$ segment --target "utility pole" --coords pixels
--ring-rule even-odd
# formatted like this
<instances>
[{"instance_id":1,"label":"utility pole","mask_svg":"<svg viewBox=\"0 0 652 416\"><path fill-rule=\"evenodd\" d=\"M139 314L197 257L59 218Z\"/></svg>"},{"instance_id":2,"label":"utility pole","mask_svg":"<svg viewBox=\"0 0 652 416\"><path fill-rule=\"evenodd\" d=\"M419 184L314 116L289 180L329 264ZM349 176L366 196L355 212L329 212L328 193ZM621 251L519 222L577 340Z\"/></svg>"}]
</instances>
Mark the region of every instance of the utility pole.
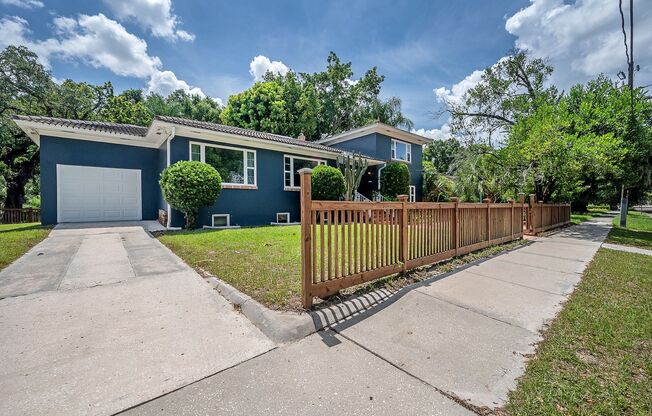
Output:
<instances>
[{"instance_id":1,"label":"utility pole","mask_svg":"<svg viewBox=\"0 0 652 416\"><path fill-rule=\"evenodd\" d=\"M629 17L630 29L629 52L627 46L627 38L625 28L624 18L622 10L622 0L619 0L619 9L621 16L622 29L625 43L625 50L627 58L628 68L628 85L630 92L631 117L634 118L634 65L633 42L633 30L634 25L633 0L629 0ZM626 227L627 222L628 200L628 191L626 194L624 183L621 186L620 222L620 227Z\"/></svg>"}]
</instances>

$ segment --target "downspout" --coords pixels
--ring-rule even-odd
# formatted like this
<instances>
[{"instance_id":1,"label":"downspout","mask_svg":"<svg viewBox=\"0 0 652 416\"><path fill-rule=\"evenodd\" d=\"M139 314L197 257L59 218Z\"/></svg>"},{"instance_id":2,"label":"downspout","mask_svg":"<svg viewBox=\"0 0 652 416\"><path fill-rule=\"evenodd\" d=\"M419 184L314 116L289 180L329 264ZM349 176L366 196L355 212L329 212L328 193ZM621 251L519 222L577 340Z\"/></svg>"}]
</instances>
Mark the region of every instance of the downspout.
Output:
<instances>
[{"instance_id":1,"label":"downspout","mask_svg":"<svg viewBox=\"0 0 652 416\"><path fill-rule=\"evenodd\" d=\"M176 130L175 126L172 126L172 130L170 135L169 136L166 140L166 150L167 154L166 167L170 167L171 157L171 149L170 144L171 140L175 137L176 131ZM167 221L166 228L170 228L171 226L171 207L169 203L167 203Z\"/></svg>"},{"instance_id":2,"label":"downspout","mask_svg":"<svg viewBox=\"0 0 652 416\"><path fill-rule=\"evenodd\" d=\"M386 167L387 163L385 162L378 170L378 184L377 189L379 194L380 194L381 184L380 182L381 178L381 174L382 170Z\"/></svg>"}]
</instances>

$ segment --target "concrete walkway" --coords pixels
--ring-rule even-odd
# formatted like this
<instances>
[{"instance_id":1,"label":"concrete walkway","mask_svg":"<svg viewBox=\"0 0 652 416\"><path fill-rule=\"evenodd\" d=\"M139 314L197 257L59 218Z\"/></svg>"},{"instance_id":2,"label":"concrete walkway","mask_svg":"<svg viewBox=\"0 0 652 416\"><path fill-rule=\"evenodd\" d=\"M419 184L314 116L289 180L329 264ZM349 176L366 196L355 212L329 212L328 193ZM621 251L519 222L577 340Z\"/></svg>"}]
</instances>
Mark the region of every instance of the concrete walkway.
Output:
<instances>
[{"instance_id":1,"label":"concrete walkway","mask_svg":"<svg viewBox=\"0 0 652 416\"><path fill-rule=\"evenodd\" d=\"M629 246L615 244L607 243L603 243L602 247L614 250L632 253L642 254L645 255L652 256L652 250Z\"/></svg>"},{"instance_id":2,"label":"concrete walkway","mask_svg":"<svg viewBox=\"0 0 652 416\"><path fill-rule=\"evenodd\" d=\"M533 353L542 328L558 313L564 301L580 280L582 272L600 246L611 226L611 218L599 218L533 240L531 244L402 291L389 300L326 331L315 334L295 344L287 345L192 385L130 410L131 415L265 414L358 415L374 414L385 415L464 415L504 405L509 391L516 386L516 378L523 374L528 355Z\"/></svg>"},{"instance_id":3,"label":"concrete walkway","mask_svg":"<svg viewBox=\"0 0 652 416\"><path fill-rule=\"evenodd\" d=\"M228 303L216 294L196 273L143 230L141 224L98 224L57 227L50 236L0 273L0 409L0 415L106 415L125 409L226 369L272 349L274 345Z\"/></svg>"}]
</instances>

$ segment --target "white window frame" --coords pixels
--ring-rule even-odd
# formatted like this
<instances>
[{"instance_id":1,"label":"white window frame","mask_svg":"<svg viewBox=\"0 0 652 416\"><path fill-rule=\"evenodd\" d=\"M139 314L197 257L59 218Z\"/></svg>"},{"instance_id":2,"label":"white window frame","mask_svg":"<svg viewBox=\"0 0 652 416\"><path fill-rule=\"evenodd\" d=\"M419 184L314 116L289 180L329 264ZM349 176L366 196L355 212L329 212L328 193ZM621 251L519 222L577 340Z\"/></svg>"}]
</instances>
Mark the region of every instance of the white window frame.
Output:
<instances>
[{"instance_id":1,"label":"white window frame","mask_svg":"<svg viewBox=\"0 0 652 416\"><path fill-rule=\"evenodd\" d=\"M409 188L409 202L416 202L416 186L410 185Z\"/></svg>"},{"instance_id":2,"label":"white window frame","mask_svg":"<svg viewBox=\"0 0 652 416\"><path fill-rule=\"evenodd\" d=\"M320 165L327 165L327 160L308 157L284 154L283 161L283 182L284 190L289 191L300 191L300 184L294 184L294 159L308 160L311 161L316 162ZM286 157L290 159L290 171L287 171L285 167L285 161ZM287 186L285 182L286 173L290 173L290 186Z\"/></svg>"},{"instance_id":3,"label":"white window frame","mask_svg":"<svg viewBox=\"0 0 652 416\"><path fill-rule=\"evenodd\" d=\"M287 223L287 224L291 223L290 214L290 212L277 212L276 215L276 223L280 223L279 224L283 223L283 224ZM279 219L279 215L287 215L287 222L280 222Z\"/></svg>"},{"instance_id":4,"label":"white window frame","mask_svg":"<svg viewBox=\"0 0 652 416\"><path fill-rule=\"evenodd\" d=\"M245 148L227 146L190 141L189 144L189 160L192 160L192 145L200 145L200 161L205 163L205 151L206 147L210 147L231 150L241 151L243 155L243 164L244 170L243 174L245 183L236 183L222 182L222 186L237 188L257 188L257 154L256 150ZM254 167L249 167L247 163L247 152L253 153L254 157ZM248 171L251 169L254 173L253 177L254 181L253 184L247 183L248 179Z\"/></svg>"},{"instance_id":5,"label":"white window frame","mask_svg":"<svg viewBox=\"0 0 652 416\"><path fill-rule=\"evenodd\" d=\"M411 163L411 143L404 142L399 140L392 139L391 144L391 159L395 161L398 161L407 163ZM397 144L401 144L406 146L406 160L400 159L399 160L396 156L397 154L396 150Z\"/></svg>"},{"instance_id":6,"label":"white window frame","mask_svg":"<svg viewBox=\"0 0 652 416\"><path fill-rule=\"evenodd\" d=\"M212 214L211 219L212 219L211 224L212 227L215 228L226 228L231 226L230 223L230 214ZM216 226L215 223L215 217L226 217L226 225L224 226Z\"/></svg>"}]
</instances>

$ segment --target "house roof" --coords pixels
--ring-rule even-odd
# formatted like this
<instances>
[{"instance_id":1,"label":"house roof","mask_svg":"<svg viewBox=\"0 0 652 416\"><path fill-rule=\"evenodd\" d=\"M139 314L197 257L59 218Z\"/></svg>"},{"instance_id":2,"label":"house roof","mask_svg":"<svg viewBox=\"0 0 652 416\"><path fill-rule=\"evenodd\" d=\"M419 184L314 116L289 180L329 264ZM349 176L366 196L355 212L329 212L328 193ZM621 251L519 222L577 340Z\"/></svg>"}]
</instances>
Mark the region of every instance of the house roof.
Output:
<instances>
[{"instance_id":1,"label":"house roof","mask_svg":"<svg viewBox=\"0 0 652 416\"><path fill-rule=\"evenodd\" d=\"M19 120L59 127L63 127L73 129L88 130L97 132L110 133L121 135L145 137L149 128L135 125L95 121L68 119L52 117L24 115L12 115L13 120Z\"/></svg>"},{"instance_id":2,"label":"house roof","mask_svg":"<svg viewBox=\"0 0 652 416\"><path fill-rule=\"evenodd\" d=\"M245 140L249 142L266 143L277 148L286 148L302 149L302 154L330 155L332 157L348 152L346 150L325 145L320 143L301 140L287 136L213 123L168 116L156 116L149 127L126 124L68 119L52 117L24 115L12 115L13 119L26 133L33 141L39 144L41 135L52 135L57 137L150 147L158 147L167 139L174 136L176 131L180 135L187 133L202 139L211 139L202 135L208 132L214 132L236 140ZM367 159L373 164L382 163L381 160L365 155L360 155Z\"/></svg>"},{"instance_id":3,"label":"house roof","mask_svg":"<svg viewBox=\"0 0 652 416\"><path fill-rule=\"evenodd\" d=\"M350 140L374 133L379 133L393 138L411 143L422 145L432 142L432 139L404 130L380 122L376 122L365 126L347 131L319 140L318 143L325 145L332 145Z\"/></svg>"},{"instance_id":4,"label":"house roof","mask_svg":"<svg viewBox=\"0 0 652 416\"><path fill-rule=\"evenodd\" d=\"M182 118L167 116L155 116L155 120L173 124L219 132L241 136L249 137L277 142L287 144L312 148L319 150L340 153L344 151L341 149L328 146L315 142L301 140L287 136L275 134L248 129L208 122L199 121Z\"/></svg>"}]
</instances>

